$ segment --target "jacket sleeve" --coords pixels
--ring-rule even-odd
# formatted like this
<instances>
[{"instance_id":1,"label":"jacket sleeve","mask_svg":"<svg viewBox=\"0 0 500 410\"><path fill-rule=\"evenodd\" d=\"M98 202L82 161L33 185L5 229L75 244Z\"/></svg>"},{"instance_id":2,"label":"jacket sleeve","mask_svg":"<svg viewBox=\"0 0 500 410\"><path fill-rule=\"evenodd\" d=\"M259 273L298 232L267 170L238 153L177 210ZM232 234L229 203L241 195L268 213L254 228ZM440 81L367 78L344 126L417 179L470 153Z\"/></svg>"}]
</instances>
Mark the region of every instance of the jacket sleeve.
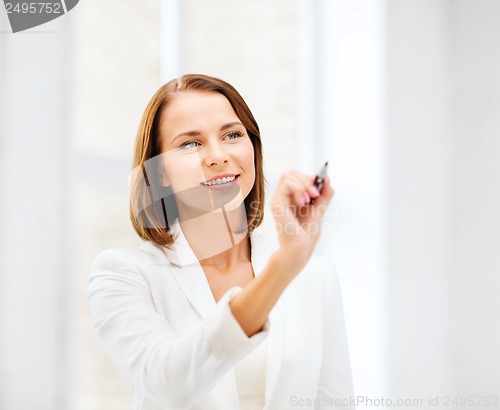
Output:
<instances>
[{"instance_id":1,"label":"jacket sleeve","mask_svg":"<svg viewBox=\"0 0 500 410\"><path fill-rule=\"evenodd\" d=\"M328 267L325 271L324 282L324 337L322 365L316 401L318 410L335 409L349 410L356 408L353 404L354 396L347 337L346 333L340 286L334 264L328 257L324 257L324 263Z\"/></svg>"},{"instance_id":2,"label":"jacket sleeve","mask_svg":"<svg viewBox=\"0 0 500 410\"><path fill-rule=\"evenodd\" d=\"M133 387L143 392L146 397L168 408L188 408L206 396L222 376L238 361L250 353L268 335L269 321L265 325L262 331L249 338L231 313L229 301L243 289L238 286L228 290L208 315L188 333L180 335L173 330L165 318L156 312L147 281L130 260L127 250L108 250L99 255L91 270L88 286L88 296L90 309L99 338L116 366Z\"/></svg>"}]
</instances>

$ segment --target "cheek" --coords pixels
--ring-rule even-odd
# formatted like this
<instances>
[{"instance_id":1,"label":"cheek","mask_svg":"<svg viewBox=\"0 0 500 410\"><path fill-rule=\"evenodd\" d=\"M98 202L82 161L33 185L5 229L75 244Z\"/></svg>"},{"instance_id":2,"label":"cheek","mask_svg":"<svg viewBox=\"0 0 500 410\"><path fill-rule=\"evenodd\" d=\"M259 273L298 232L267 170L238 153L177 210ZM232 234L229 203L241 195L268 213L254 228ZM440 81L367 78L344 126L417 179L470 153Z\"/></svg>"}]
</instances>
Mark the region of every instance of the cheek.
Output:
<instances>
[{"instance_id":1,"label":"cheek","mask_svg":"<svg viewBox=\"0 0 500 410\"><path fill-rule=\"evenodd\" d=\"M254 158L253 151L252 149L252 155L247 158L247 165L246 169L249 171L247 171L251 177L252 187L255 182L256 174L254 162Z\"/></svg>"},{"instance_id":2,"label":"cheek","mask_svg":"<svg viewBox=\"0 0 500 410\"><path fill-rule=\"evenodd\" d=\"M250 140L248 138L247 144L242 145L241 148L239 155L241 163L244 164L247 173L251 174L255 174L254 163L254 153L253 146Z\"/></svg>"},{"instance_id":3,"label":"cheek","mask_svg":"<svg viewBox=\"0 0 500 410\"><path fill-rule=\"evenodd\" d=\"M167 158L164 158L163 165L166 175L174 190L177 191L190 183L189 177L201 172L201 166L199 158L195 155L189 156L181 156L171 155Z\"/></svg>"}]
</instances>

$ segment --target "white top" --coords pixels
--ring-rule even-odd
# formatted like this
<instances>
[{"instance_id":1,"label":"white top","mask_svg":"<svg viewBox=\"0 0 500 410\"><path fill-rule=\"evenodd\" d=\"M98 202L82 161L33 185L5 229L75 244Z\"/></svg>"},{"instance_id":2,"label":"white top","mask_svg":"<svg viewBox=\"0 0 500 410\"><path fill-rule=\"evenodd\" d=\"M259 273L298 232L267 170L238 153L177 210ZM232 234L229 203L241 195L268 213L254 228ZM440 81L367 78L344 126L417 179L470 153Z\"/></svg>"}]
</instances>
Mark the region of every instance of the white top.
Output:
<instances>
[{"instance_id":1,"label":"white top","mask_svg":"<svg viewBox=\"0 0 500 410\"><path fill-rule=\"evenodd\" d=\"M240 410L262 410L265 405L265 392L266 376L267 354L267 337L259 346L246 357L239 362L235 367L235 372L238 394L240 402Z\"/></svg>"},{"instance_id":2,"label":"white top","mask_svg":"<svg viewBox=\"0 0 500 410\"><path fill-rule=\"evenodd\" d=\"M182 234L172 250L147 242L139 249L111 249L100 254L92 267L88 288L89 306L98 335L114 364L131 385L134 410L234 410L239 408L239 396L234 368L247 358L259 362L257 373L262 374L263 360L257 351L267 343L267 360L265 382L265 406L259 409L270 410L307 409L326 410L350 409L348 400L339 406L330 400L352 397L352 382L340 291L333 263L325 256L313 255L303 270L285 290L271 312L261 332L248 337L232 314L229 303L243 288L232 287L215 303L207 277ZM254 232L251 236L252 265L256 276L261 274L278 244ZM255 388L248 396L262 396L262 378L257 378L258 382L238 384ZM238 371L240 380L247 375ZM240 386L241 394L247 395Z\"/></svg>"}]
</instances>

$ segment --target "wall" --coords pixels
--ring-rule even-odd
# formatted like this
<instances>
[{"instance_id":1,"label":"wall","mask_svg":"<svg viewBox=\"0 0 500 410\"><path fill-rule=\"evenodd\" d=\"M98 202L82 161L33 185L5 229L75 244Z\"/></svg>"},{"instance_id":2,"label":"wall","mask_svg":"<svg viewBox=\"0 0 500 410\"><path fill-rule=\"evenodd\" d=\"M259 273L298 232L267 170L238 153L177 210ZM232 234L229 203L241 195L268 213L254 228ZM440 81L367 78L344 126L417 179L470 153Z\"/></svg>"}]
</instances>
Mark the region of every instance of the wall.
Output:
<instances>
[{"instance_id":1,"label":"wall","mask_svg":"<svg viewBox=\"0 0 500 410\"><path fill-rule=\"evenodd\" d=\"M133 146L137 129L145 106L160 84L160 1L140 2L136 0L105 1L87 0L79 3L74 10L75 34L73 45L75 49L73 124L72 128L75 176L72 188L72 200L75 234L72 273L77 284L72 295L75 308L75 318L72 322L71 357L73 358L70 409L95 410L131 409L132 405L129 385L117 371L98 340L89 312L86 291L88 274L95 257L105 249L115 247L137 247L142 243L133 230L128 216L128 177L131 167Z\"/></svg>"},{"instance_id":2,"label":"wall","mask_svg":"<svg viewBox=\"0 0 500 410\"><path fill-rule=\"evenodd\" d=\"M33 33L10 34L2 12L1 55L2 60L0 105L2 109L0 129L2 202L0 218L2 229L0 305L1 344L0 355L0 409L63 409L67 406L70 368L69 357L70 320L73 310L69 295L74 285L74 277L70 275L73 244L68 239L72 234L70 197L68 188L71 182L70 149L70 132L71 114L69 109L71 97L72 26L71 19L56 20Z\"/></svg>"},{"instance_id":3,"label":"wall","mask_svg":"<svg viewBox=\"0 0 500 410\"><path fill-rule=\"evenodd\" d=\"M493 1L398 1L389 1L388 18L389 227L389 341L391 386L394 394L414 396L494 393L499 381L497 356L494 348L500 341L495 313L500 307L494 296L499 290L498 268L499 220L497 209L500 199L498 178L500 165L495 159L500 151L500 133L498 68L500 61L498 42L500 38L500 5Z\"/></svg>"}]
</instances>

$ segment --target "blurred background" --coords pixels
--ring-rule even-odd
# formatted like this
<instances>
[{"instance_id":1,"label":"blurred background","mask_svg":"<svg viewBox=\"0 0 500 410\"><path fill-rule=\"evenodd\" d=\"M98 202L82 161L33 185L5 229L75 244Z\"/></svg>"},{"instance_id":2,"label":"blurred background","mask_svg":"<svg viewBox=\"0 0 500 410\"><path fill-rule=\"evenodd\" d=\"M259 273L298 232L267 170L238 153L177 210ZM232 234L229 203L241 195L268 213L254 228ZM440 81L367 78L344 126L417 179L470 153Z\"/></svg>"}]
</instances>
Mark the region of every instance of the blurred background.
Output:
<instances>
[{"instance_id":1,"label":"blurred background","mask_svg":"<svg viewBox=\"0 0 500 410\"><path fill-rule=\"evenodd\" d=\"M70 13L42 26L12 35L4 6L0 5L0 408L7 410L100 410L131 409L130 389L112 365L96 337L86 303L87 274L96 255L105 248L140 246L128 220L128 179L135 133L147 101L161 84L184 73L198 72L217 76L235 85L250 106L261 128L269 199L280 173L292 167L313 175L327 159L335 195L317 252L329 254L336 264L342 287L356 395L367 398L360 408L451 408L445 397L500 395L500 160L500 1L496 0L161 0L82 0ZM268 211L262 232L272 234ZM392 406L367 401L383 398L393 400ZM495 407L476 402L472 408Z\"/></svg>"}]
</instances>

